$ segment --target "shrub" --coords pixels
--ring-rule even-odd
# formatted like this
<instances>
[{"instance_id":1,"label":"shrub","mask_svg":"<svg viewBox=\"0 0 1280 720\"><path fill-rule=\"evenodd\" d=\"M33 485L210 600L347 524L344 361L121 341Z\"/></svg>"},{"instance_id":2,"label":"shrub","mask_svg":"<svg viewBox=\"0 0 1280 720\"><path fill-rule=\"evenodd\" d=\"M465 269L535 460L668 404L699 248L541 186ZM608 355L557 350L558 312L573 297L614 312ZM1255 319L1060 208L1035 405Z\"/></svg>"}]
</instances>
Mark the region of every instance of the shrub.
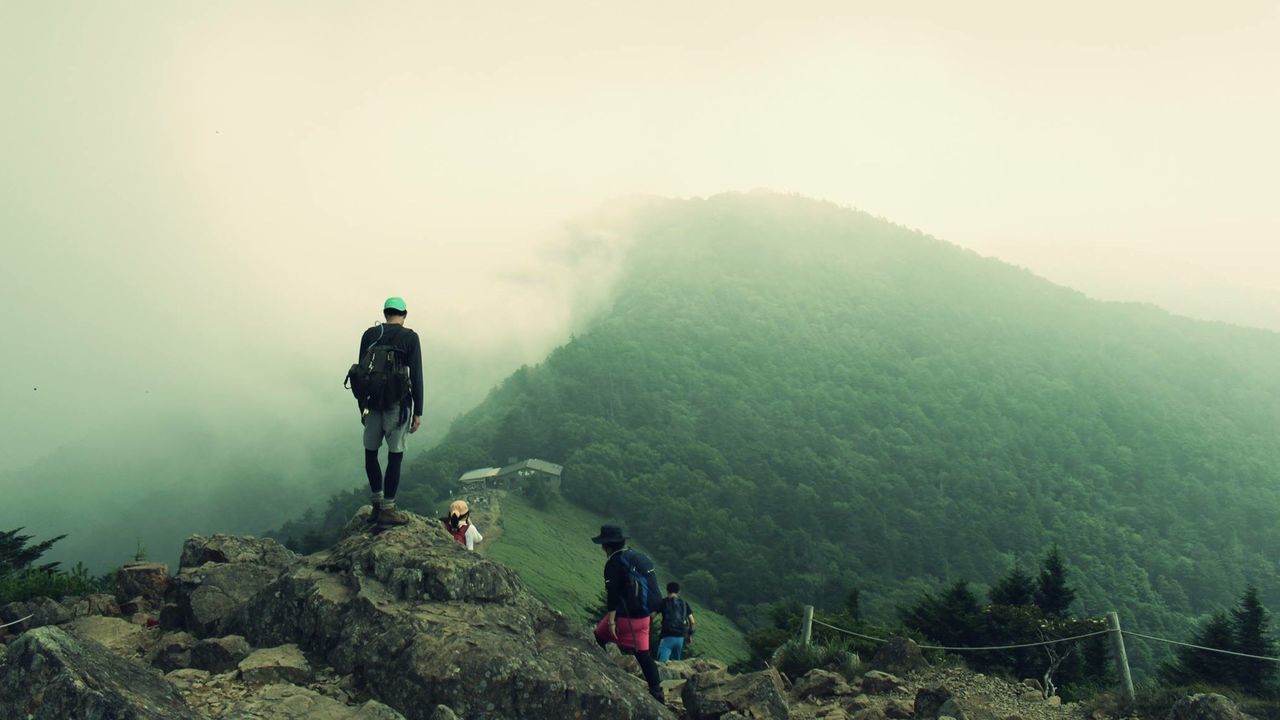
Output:
<instances>
[{"instance_id":1,"label":"shrub","mask_svg":"<svg viewBox=\"0 0 1280 720\"><path fill-rule=\"evenodd\" d=\"M838 672L851 679L861 673L861 664L858 655L850 651L847 645L841 642L806 644L797 639L792 639L781 645L774 654L773 664L777 670L792 679L799 678L811 670L817 668Z\"/></svg>"}]
</instances>

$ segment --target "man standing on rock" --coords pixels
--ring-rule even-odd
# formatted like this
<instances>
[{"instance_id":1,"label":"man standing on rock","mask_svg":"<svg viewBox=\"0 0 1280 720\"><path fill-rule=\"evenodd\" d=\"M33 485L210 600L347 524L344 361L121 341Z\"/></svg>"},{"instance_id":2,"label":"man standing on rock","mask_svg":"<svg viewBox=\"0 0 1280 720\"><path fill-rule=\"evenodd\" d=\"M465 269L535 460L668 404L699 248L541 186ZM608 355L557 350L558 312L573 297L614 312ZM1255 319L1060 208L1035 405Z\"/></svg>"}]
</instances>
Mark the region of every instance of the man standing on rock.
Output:
<instances>
[{"instance_id":1,"label":"man standing on rock","mask_svg":"<svg viewBox=\"0 0 1280 720\"><path fill-rule=\"evenodd\" d=\"M614 641L625 654L634 654L649 687L650 694L661 702L665 701L661 688L658 668L650 652L650 617L661 599L652 562L641 553L625 548L627 538L618 526L602 526L600 534L591 540L600 545L607 556L604 571L607 612L597 625L594 632L597 643L602 647Z\"/></svg>"},{"instance_id":2,"label":"man standing on rock","mask_svg":"<svg viewBox=\"0 0 1280 720\"><path fill-rule=\"evenodd\" d=\"M372 511L368 522L379 527L408 524L408 517L396 510L395 501L408 435L419 430L423 409L423 376L420 341L416 333L403 325L408 312L404 299L392 296L384 302L384 322L364 331L360 342L358 359L349 376L362 413L365 466L371 490ZM379 452L384 439L388 447L388 459L385 477L379 462Z\"/></svg>"}]
</instances>

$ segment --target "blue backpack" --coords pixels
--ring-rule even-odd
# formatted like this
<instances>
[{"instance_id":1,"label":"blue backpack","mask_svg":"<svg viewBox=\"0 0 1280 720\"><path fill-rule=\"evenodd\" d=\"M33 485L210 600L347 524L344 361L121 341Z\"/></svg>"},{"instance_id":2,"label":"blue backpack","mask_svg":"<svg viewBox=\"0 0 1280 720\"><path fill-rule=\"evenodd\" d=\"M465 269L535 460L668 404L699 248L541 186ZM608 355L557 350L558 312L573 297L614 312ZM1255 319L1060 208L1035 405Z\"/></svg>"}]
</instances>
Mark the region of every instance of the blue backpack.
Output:
<instances>
[{"instance_id":1,"label":"blue backpack","mask_svg":"<svg viewBox=\"0 0 1280 720\"><path fill-rule=\"evenodd\" d=\"M631 617L640 617L649 615L656 611L662 599L662 595L657 581L655 568L651 560L641 553L628 549L619 554L619 558L628 575L622 592L623 604Z\"/></svg>"}]
</instances>

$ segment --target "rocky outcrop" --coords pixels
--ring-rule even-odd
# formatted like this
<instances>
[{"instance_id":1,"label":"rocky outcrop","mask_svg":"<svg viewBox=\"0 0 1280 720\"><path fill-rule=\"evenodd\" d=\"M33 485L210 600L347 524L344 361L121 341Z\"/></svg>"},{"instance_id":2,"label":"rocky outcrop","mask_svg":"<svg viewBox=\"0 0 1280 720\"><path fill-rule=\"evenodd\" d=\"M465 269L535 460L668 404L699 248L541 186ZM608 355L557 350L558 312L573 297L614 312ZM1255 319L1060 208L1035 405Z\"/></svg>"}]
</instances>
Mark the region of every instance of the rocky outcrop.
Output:
<instances>
[{"instance_id":1,"label":"rocky outcrop","mask_svg":"<svg viewBox=\"0 0 1280 720\"><path fill-rule=\"evenodd\" d=\"M1229 700L1220 694L1202 693L1180 699L1172 708L1167 716L1167 720L1247 720L1251 717L1243 713Z\"/></svg>"},{"instance_id":2,"label":"rocky outcrop","mask_svg":"<svg viewBox=\"0 0 1280 720\"><path fill-rule=\"evenodd\" d=\"M122 613L115 596L107 593L97 593L72 599L63 603L75 618L94 616L113 617L120 617Z\"/></svg>"},{"instance_id":3,"label":"rocky outcrop","mask_svg":"<svg viewBox=\"0 0 1280 720\"><path fill-rule=\"evenodd\" d=\"M191 652L196 642L193 636L185 632L169 632L162 635L154 645L149 659L151 664L164 672L168 672L191 667Z\"/></svg>"},{"instance_id":4,"label":"rocky outcrop","mask_svg":"<svg viewBox=\"0 0 1280 720\"><path fill-rule=\"evenodd\" d=\"M401 714L381 703L369 701L358 707L348 706L308 689L286 684L274 684L266 686L232 706L223 716L227 720L405 720Z\"/></svg>"},{"instance_id":5,"label":"rocky outcrop","mask_svg":"<svg viewBox=\"0 0 1280 720\"><path fill-rule=\"evenodd\" d=\"M209 537L193 536L184 543L179 573L173 580L173 604L161 609L161 624L164 629L185 629L201 638L228 634L230 621L256 593L271 583L282 573L298 561L298 556L272 540L224 535Z\"/></svg>"},{"instance_id":6,"label":"rocky outcrop","mask_svg":"<svg viewBox=\"0 0 1280 720\"><path fill-rule=\"evenodd\" d=\"M730 677L710 674L696 675L686 681L681 694L687 719L692 720L718 720L734 712L746 717L762 720L785 720L791 716L783 680L775 669Z\"/></svg>"},{"instance_id":7,"label":"rocky outcrop","mask_svg":"<svg viewBox=\"0 0 1280 720\"><path fill-rule=\"evenodd\" d=\"M283 571L296 562L299 556L273 540L261 538L217 534L211 537L193 535L185 541L179 563L180 570L200 567L208 563L227 564L250 564Z\"/></svg>"},{"instance_id":8,"label":"rocky outcrop","mask_svg":"<svg viewBox=\"0 0 1280 720\"><path fill-rule=\"evenodd\" d=\"M0 668L0 717L34 720L198 720L199 716L189 708L174 686L139 662L120 657L94 642L80 640L56 627L44 627L27 632L8 647L7 658Z\"/></svg>"},{"instance_id":9,"label":"rocky outcrop","mask_svg":"<svg viewBox=\"0 0 1280 720\"><path fill-rule=\"evenodd\" d=\"M851 694L851 689L844 677L834 672L815 668L807 673L795 682L791 690L792 695L798 699L804 700L813 698L824 699L839 695L847 695Z\"/></svg>"},{"instance_id":10,"label":"rocky outcrop","mask_svg":"<svg viewBox=\"0 0 1280 720\"><path fill-rule=\"evenodd\" d=\"M892 693L903 686L903 681L896 676L882 671L874 670L865 673L862 679L862 688L865 693L875 695Z\"/></svg>"},{"instance_id":11,"label":"rocky outcrop","mask_svg":"<svg viewBox=\"0 0 1280 720\"><path fill-rule=\"evenodd\" d=\"M441 703L467 718L658 718L670 715L648 695L642 682L608 663L587 632L532 597L511 569L468 552L451 539L436 522L411 515L411 524L371 535L361 514L356 516L337 546L300 560L245 605L231 624L255 646L267 647L292 643L341 674L353 673L362 689L412 720L426 720Z\"/></svg>"}]
</instances>

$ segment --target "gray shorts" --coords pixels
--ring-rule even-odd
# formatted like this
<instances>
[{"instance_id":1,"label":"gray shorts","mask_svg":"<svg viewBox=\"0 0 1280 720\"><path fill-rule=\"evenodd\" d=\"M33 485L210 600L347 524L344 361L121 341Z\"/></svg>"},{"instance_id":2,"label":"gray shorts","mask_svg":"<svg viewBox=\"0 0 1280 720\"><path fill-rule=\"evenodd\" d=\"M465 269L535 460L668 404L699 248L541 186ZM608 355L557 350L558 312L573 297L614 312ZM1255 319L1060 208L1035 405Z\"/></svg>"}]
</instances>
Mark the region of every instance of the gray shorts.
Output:
<instances>
[{"instance_id":1,"label":"gray shorts","mask_svg":"<svg viewBox=\"0 0 1280 720\"><path fill-rule=\"evenodd\" d=\"M364 430L363 437L364 447L368 450L379 450L385 437L390 453L403 453L406 449L411 418L407 412L405 418L401 423L400 405L396 404L388 410L370 410L368 414L364 419Z\"/></svg>"}]
</instances>

